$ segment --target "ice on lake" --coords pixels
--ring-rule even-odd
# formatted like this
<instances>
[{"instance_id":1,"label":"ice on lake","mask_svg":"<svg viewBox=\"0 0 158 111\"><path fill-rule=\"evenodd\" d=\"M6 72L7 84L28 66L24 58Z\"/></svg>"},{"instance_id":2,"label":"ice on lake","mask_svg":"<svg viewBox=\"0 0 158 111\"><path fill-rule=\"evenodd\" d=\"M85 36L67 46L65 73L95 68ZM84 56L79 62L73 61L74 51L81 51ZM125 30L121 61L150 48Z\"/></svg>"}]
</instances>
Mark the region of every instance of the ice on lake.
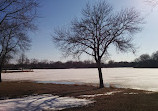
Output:
<instances>
[{"instance_id":1,"label":"ice on lake","mask_svg":"<svg viewBox=\"0 0 158 111\"><path fill-rule=\"evenodd\" d=\"M94 84L98 84L99 82L98 73L96 68L90 68L88 69L40 69L34 70L34 72L13 73L3 73L2 75L2 79L5 80L9 80L13 81L20 80L25 80L36 81L46 83L54 83L73 84L75 83L80 84L87 83ZM104 68L102 69L103 73L104 82L108 87L108 84L111 84L119 87L130 88L147 90L152 91L158 91L158 69L146 68L138 69L140 68Z\"/></svg>"}]
</instances>

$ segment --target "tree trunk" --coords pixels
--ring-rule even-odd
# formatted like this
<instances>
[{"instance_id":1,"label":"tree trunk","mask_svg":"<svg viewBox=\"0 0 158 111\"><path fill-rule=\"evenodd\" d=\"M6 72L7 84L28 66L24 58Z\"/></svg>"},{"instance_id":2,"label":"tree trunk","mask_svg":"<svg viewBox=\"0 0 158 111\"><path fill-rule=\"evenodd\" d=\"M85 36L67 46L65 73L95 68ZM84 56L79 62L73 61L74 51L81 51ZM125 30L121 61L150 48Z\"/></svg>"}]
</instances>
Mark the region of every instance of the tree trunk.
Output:
<instances>
[{"instance_id":1,"label":"tree trunk","mask_svg":"<svg viewBox=\"0 0 158 111\"><path fill-rule=\"evenodd\" d=\"M0 84L2 81L1 75L2 71L2 65L0 65Z\"/></svg>"},{"instance_id":2,"label":"tree trunk","mask_svg":"<svg viewBox=\"0 0 158 111\"><path fill-rule=\"evenodd\" d=\"M0 57L0 84L2 82L2 78L1 75L4 63L4 55L1 59Z\"/></svg>"},{"instance_id":3,"label":"tree trunk","mask_svg":"<svg viewBox=\"0 0 158 111\"><path fill-rule=\"evenodd\" d=\"M104 88L103 78L102 73L100 60L99 62L98 60L97 64L99 75L99 79L100 83L99 88Z\"/></svg>"}]
</instances>

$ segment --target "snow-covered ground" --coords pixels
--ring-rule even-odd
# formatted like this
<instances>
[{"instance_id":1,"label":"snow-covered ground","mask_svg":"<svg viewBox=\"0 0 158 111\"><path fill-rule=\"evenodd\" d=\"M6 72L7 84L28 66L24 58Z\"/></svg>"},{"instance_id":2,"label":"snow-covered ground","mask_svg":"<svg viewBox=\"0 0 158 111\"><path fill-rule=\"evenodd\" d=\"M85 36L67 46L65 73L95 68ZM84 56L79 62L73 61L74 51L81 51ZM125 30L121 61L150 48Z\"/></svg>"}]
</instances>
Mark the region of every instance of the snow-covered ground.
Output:
<instances>
[{"instance_id":1,"label":"snow-covered ground","mask_svg":"<svg viewBox=\"0 0 158 111\"><path fill-rule=\"evenodd\" d=\"M90 101L86 99L80 99L69 97L63 97L55 96L48 94L44 94L46 95L31 96L23 98L16 99L0 100L0 111L35 111L52 110L62 110L62 109L75 107L82 106L92 103L94 102L92 101Z\"/></svg>"},{"instance_id":2,"label":"snow-covered ground","mask_svg":"<svg viewBox=\"0 0 158 111\"><path fill-rule=\"evenodd\" d=\"M98 84L98 82L99 82L97 69L41 69L37 70L34 70L34 72L30 72L14 73L3 73L2 75L2 79L5 80L27 80L43 82L47 83L54 82L66 84L79 83L89 83ZM103 68L103 72L104 82L106 84L113 84L119 87L131 88L147 90L154 91L158 91L158 69L142 68L144 69L134 68Z\"/></svg>"}]
</instances>

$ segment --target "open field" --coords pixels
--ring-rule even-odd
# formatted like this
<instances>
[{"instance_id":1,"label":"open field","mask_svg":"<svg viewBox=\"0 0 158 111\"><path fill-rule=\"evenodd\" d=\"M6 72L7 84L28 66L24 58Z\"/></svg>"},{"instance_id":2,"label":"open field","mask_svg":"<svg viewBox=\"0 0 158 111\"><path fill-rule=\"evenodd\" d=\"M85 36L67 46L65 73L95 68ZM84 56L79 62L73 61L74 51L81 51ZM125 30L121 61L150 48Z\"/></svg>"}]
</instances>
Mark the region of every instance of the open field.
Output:
<instances>
[{"instance_id":1,"label":"open field","mask_svg":"<svg viewBox=\"0 0 158 111\"><path fill-rule=\"evenodd\" d=\"M81 99L87 99L95 102L91 104L81 107L66 109L63 111L158 111L158 93L156 93L145 91L140 90L113 88L114 87L99 89L97 87L84 85L72 85L52 84L48 84L28 82L16 81L18 82L2 82L0 85L0 98L1 100L9 98L15 98L24 97L32 95L48 94L57 95L61 97L73 97ZM111 93L111 92L115 92L116 93Z\"/></svg>"},{"instance_id":2,"label":"open field","mask_svg":"<svg viewBox=\"0 0 158 111\"><path fill-rule=\"evenodd\" d=\"M88 69L40 69L34 70L34 72L7 73L3 73L2 76L2 80L11 81L33 81L47 83L56 83L54 82L68 84L76 84L89 84L98 85L99 81L98 74L98 72L96 68L90 68ZM117 87L125 88L129 88L145 90L152 91L158 91L158 81L157 83L158 77L158 69L146 68L141 69L133 68L104 68L102 69L103 73L104 83L108 86L110 84Z\"/></svg>"}]
</instances>

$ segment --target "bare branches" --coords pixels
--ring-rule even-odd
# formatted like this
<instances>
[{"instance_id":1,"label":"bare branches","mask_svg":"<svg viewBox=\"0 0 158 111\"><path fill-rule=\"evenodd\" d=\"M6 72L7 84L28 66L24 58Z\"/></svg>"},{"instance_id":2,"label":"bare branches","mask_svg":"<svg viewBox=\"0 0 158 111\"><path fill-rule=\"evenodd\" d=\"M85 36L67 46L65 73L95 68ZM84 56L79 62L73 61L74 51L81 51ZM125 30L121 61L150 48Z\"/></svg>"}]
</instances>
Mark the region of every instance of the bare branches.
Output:
<instances>
[{"instance_id":1,"label":"bare branches","mask_svg":"<svg viewBox=\"0 0 158 111\"><path fill-rule=\"evenodd\" d=\"M11 23L15 22L16 24L19 23L19 25L26 25L26 20L27 22L27 24L33 21L36 16L36 12L35 10L38 5L36 1L37 0L2 0L0 3L0 28L2 24L6 22ZM28 25L31 26L31 25L32 24Z\"/></svg>"},{"instance_id":2,"label":"bare branches","mask_svg":"<svg viewBox=\"0 0 158 111\"><path fill-rule=\"evenodd\" d=\"M57 46L61 48L63 52L64 52L68 55L79 56L83 53L87 54L93 57L95 60L97 64L99 75L100 84L100 88L104 87L102 74L101 67L101 59L102 59L104 55L108 55L108 49L110 45L114 45L119 50L123 52L125 52L129 50L134 49L132 42L132 36L141 30L142 19L140 18L140 14L132 8L130 9L125 9L116 14L114 14L111 6L105 2L99 2L99 3L92 6L88 4L87 4L86 8L82 10L83 17L79 20L76 19L72 22L70 27L66 29L61 29L55 30L55 35L52 36Z\"/></svg>"},{"instance_id":3,"label":"bare branches","mask_svg":"<svg viewBox=\"0 0 158 111\"><path fill-rule=\"evenodd\" d=\"M7 57L7 55L11 55L18 51L22 50L26 50L29 49L30 44L30 40L27 34L28 30L34 30L36 26L35 26L33 22L36 17L36 9L38 5L39 4L35 1L37 0L1 0L0 3L0 65L3 60L3 58Z\"/></svg>"},{"instance_id":4,"label":"bare branches","mask_svg":"<svg viewBox=\"0 0 158 111\"><path fill-rule=\"evenodd\" d=\"M133 52L134 46L132 43L132 36L138 32L141 31L141 26L143 19L144 18L141 18L139 13L133 8L121 10L121 11L115 14L114 14L111 6L105 2L99 2L99 3L92 6L89 4L87 4L86 8L82 10L83 17L79 20L76 19L72 21L71 26L70 28L63 30L59 29L55 31L55 35L53 35L53 40L59 45L60 43L60 47L64 52L76 55L80 54L85 53L94 57L96 61L100 61L102 57L108 53L107 50L108 49L110 45L114 45L119 50L123 52L125 51L132 50Z\"/></svg>"}]
</instances>

